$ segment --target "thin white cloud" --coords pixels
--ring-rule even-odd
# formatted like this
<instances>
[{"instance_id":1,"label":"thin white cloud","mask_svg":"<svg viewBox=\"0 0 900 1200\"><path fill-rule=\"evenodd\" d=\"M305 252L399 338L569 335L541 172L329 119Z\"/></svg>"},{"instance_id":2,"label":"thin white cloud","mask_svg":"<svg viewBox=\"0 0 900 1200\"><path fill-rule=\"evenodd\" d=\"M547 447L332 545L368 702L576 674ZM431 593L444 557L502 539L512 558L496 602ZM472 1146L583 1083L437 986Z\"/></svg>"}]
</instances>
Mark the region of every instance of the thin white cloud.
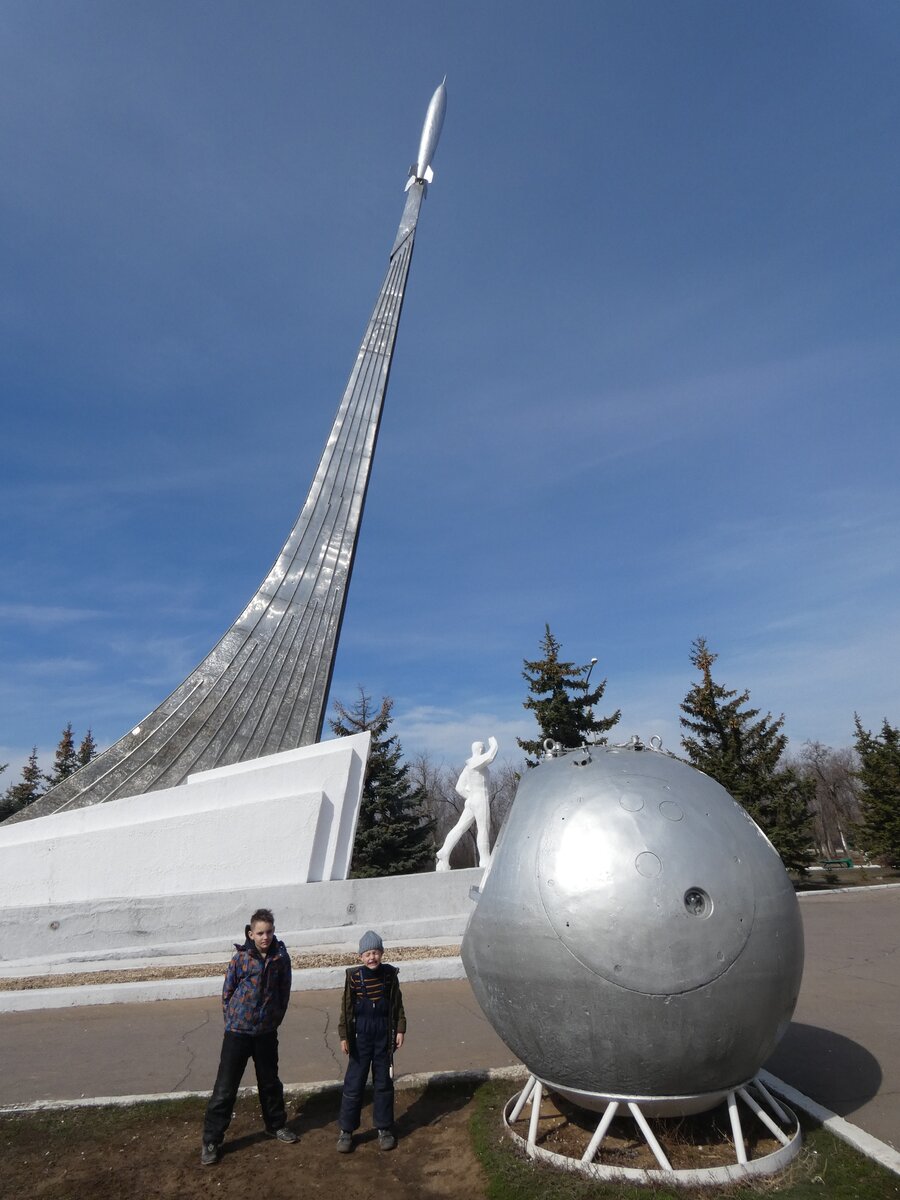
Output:
<instances>
[{"instance_id":1,"label":"thin white cloud","mask_svg":"<svg viewBox=\"0 0 900 1200\"><path fill-rule=\"evenodd\" d=\"M0 604L0 622L38 626L65 625L98 619L105 615L103 611L98 609L26 603L12 604Z\"/></svg>"},{"instance_id":2,"label":"thin white cloud","mask_svg":"<svg viewBox=\"0 0 900 1200\"><path fill-rule=\"evenodd\" d=\"M494 736L500 745L500 757L516 763L523 757L515 738L532 736L526 719L517 719L492 708L474 708L470 711L424 705L412 706L408 708L399 705L395 711L395 729L406 757L425 752L434 758L452 763L462 763L471 752L471 746L474 741L486 742L488 737Z\"/></svg>"}]
</instances>

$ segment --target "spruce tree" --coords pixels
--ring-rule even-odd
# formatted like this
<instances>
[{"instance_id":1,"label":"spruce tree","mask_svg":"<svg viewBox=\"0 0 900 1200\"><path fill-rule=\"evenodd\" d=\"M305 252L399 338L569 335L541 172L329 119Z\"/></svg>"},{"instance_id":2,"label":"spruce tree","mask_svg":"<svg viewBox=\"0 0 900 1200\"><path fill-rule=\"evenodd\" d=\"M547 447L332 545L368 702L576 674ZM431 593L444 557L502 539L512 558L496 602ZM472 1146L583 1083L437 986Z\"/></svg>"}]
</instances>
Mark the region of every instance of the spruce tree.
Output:
<instances>
[{"instance_id":1,"label":"spruce tree","mask_svg":"<svg viewBox=\"0 0 900 1200\"><path fill-rule=\"evenodd\" d=\"M20 782L8 788L0 801L0 820L10 817L43 794L43 784L46 779L38 764L36 745L22 769L22 774Z\"/></svg>"},{"instance_id":2,"label":"spruce tree","mask_svg":"<svg viewBox=\"0 0 900 1200\"><path fill-rule=\"evenodd\" d=\"M61 735L60 741L55 752L54 769L52 774L46 777L47 782L51 788L73 773L81 765L75 747L72 726L69 722Z\"/></svg>"},{"instance_id":3,"label":"spruce tree","mask_svg":"<svg viewBox=\"0 0 900 1200\"><path fill-rule=\"evenodd\" d=\"M409 765L401 762L402 751L396 736L388 733L392 720L393 699L385 697L376 711L370 698L361 687L357 703L349 710L337 700L334 705L337 716L328 723L337 736L347 736L369 730L372 736L366 769L350 875L357 878L410 874L430 869L434 865L433 825L424 808L426 793L423 787L415 788L409 778Z\"/></svg>"},{"instance_id":4,"label":"spruce tree","mask_svg":"<svg viewBox=\"0 0 900 1200\"><path fill-rule=\"evenodd\" d=\"M691 732L682 736L682 744L689 762L719 782L739 802L767 835L788 869L806 872L812 839L810 805L814 792L814 781L801 778L795 769L779 765L788 740L782 731L784 717L760 716L760 709L746 707L751 694L728 689L712 680L711 669L718 656L710 652L704 638L698 638L692 645L691 662L702 673L699 681L690 689L682 705L681 725Z\"/></svg>"},{"instance_id":5,"label":"spruce tree","mask_svg":"<svg viewBox=\"0 0 900 1200\"><path fill-rule=\"evenodd\" d=\"M891 726L885 717L880 733L873 734L863 729L858 715L854 714L856 733L856 749L860 763L858 774L862 787L860 798L863 812L863 822L860 832L864 847L870 853L879 855L892 865L900 863L900 728Z\"/></svg>"},{"instance_id":6,"label":"spruce tree","mask_svg":"<svg viewBox=\"0 0 900 1200\"><path fill-rule=\"evenodd\" d=\"M90 728L88 728L80 745L77 754L78 766L84 766L94 758L97 754L97 747Z\"/></svg>"},{"instance_id":7,"label":"spruce tree","mask_svg":"<svg viewBox=\"0 0 900 1200\"><path fill-rule=\"evenodd\" d=\"M519 745L531 758L525 759L529 767L536 766L542 753L545 739L550 739L566 748L576 748L587 742L602 744L607 741L605 734L620 720L620 709L608 717L596 718L591 710L604 696L606 684L605 679L588 692L588 677L594 664L577 665L559 658L561 646L547 624L540 645L544 657L535 661L524 660L523 678L527 681L531 694L522 705L533 712L539 727L539 737L532 739L517 739Z\"/></svg>"}]
</instances>

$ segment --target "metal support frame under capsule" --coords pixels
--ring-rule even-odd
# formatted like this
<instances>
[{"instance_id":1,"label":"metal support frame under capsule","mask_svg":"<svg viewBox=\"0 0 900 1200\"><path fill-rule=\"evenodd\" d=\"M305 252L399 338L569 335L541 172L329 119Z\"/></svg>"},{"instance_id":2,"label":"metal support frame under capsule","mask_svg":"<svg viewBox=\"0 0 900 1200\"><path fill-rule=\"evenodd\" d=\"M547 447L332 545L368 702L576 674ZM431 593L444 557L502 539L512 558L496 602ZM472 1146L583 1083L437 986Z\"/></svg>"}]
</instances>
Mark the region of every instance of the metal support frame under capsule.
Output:
<instances>
[{"instance_id":1,"label":"metal support frame under capsule","mask_svg":"<svg viewBox=\"0 0 900 1200\"><path fill-rule=\"evenodd\" d=\"M546 1091L542 1081L531 1075L520 1093L509 1100L504 1108L503 1119L507 1134L531 1158L596 1179L626 1181L640 1184L665 1183L687 1187L731 1183L755 1176L769 1175L784 1169L798 1154L802 1141L799 1123L794 1113L775 1099L757 1076L750 1084L728 1092L726 1097L735 1156L735 1162L716 1167L680 1169L673 1168L641 1107L640 1099L623 1097L609 1101L581 1157L577 1159L538 1146L537 1138L541 1103ZM660 1167L657 1171L608 1165L596 1160L613 1120L624 1108L632 1118ZM738 1103L739 1098L780 1144L775 1152L748 1160ZM523 1137L513 1128L526 1106L530 1105L527 1136ZM775 1119L762 1107L767 1105ZM758 1099L751 1094L750 1087L756 1091Z\"/></svg>"}]
</instances>

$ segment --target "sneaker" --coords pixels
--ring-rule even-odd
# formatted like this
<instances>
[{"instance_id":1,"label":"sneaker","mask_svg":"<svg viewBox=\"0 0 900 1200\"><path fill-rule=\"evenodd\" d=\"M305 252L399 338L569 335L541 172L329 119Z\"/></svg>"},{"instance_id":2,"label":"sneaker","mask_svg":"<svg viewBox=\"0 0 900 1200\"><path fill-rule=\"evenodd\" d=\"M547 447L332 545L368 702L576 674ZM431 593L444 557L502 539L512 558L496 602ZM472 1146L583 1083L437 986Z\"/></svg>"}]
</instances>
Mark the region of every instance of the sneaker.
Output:
<instances>
[{"instance_id":1,"label":"sneaker","mask_svg":"<svg viewBox=\"0 0 900 1200\"><path fill-rule=\"evenodd\" d=\"M336 1148L338 1153L349 1153L352 1148L352 1135L349 1131L341 1130L337 1142Z\"/></svg>"},{"instance_id":2,"label":"sneaker","mask_svg":"<svg viewBox=\"0 0 900 1200\"><path fill-rule=\"evenodd\" d=\"M285 1126L275 1130L266 1130L267 1136L271 1137L281 1142L288 1144L293 1144L299 1141L298 1135Z\"/></svg>"},{"instance_id":3,"label":"sneaker","mask_svg":"<svg viewBox=\"0 0 900 1200\"><path fill-rule=\"evenodd\" d=\"M204 1143L201 1148L201 1165L207 1166L217 1164L219 1157L219 1146L214 1143Z\"/></svg>"},{"instance_id":4,"label":"sneaker","mask_svg":"<svg viewBox=\"0 0 900 1200\"><path fill-rule=\"evenodd\" d=\"M393 1132L389 1129L378 1129L378 1136L379 1148L383 1151L388 1151L394 1149L397 1144L397 1140Z\"/></svg>"}]
</instances>

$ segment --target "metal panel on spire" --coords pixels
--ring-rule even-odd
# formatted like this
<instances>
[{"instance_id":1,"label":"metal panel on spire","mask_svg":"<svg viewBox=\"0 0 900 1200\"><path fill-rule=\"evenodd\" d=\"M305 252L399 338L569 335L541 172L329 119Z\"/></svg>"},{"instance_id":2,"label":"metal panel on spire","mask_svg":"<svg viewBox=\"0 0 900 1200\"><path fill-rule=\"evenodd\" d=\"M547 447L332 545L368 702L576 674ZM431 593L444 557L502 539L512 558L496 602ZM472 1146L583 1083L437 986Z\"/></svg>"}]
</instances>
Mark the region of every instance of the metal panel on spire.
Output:
<instances>
[{"instance_id":1,"label":"metal panel on spire","mask_svg":"<svg viewBox=\"0 0 900 1200\"><path fill-rule=\"evenodd\" d=\"M432 97L420 141L419 159L410 170L405 206L383 283L305 503L273 567L240 616L204 660L167 699L110 748L11 818L21 820L183 784L189 774L311 744L319 739L404 296L419 214L446 105L446 90L443 82Z\"/></svg>"}]
</instances>

